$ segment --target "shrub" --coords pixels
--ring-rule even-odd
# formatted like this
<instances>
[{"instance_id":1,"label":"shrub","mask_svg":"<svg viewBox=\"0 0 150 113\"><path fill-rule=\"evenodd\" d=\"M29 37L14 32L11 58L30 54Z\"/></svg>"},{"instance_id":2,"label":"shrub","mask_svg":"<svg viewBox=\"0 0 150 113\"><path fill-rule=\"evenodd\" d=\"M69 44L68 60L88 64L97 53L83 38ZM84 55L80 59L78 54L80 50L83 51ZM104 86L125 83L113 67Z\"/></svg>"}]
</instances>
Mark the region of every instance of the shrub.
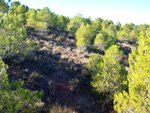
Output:
<instances>
[{"instance_id":1,"label":"shrub","mask_svg":"<svg viewBox=\"0 0 150 113\"><path fill-rule=\"evenodd\" d=\"M92 25L91 26L95 34L97 34L101 31L102 27L101 22L102 24L103 19L102 18L99 18L95 19L93 22L92 20Z\"/></svg>"},{"instance_id":2,"label":"shrub","mask_svg":"<svg viewBox=\"0 0 150 113\"><path fill-rule=\"evenodd\" d=\"M0 89L3 85L8 84L8 76L6 70L7 68L8 70L8 66L5 64L4 63L0 58Z\"/></svg>"},{"instance_id":3,"label":"shrub","mask_svg":"<svg viewBox=\"0 0 150 113\"><path fill-rule=\"evenodd\" d=\"M129 35L129 39L128 40L134 43L136 43L138 39L138 35L137 31L133 30L134 31L131 31Z\"/></svg>"},{"instance_id":4,"label":"shrub","mask_svg":"<svg viewBox=\"0 0 150 113\"><path fill-rule=\"evenodd\" d=\"M122 84L125 79L126 75L126 72L124 66L119 63L119 56L120 58L123 52L121 51L119 51L119 47L115 45L114 45L109 48L109 49L105 51L105 55L102 58L99 63L100 64L96 66L98 70L96 70L97 74L92 76L92 78L91 85L96 88L97 91L100 92L108 92L112 94L116 91L121 90L122 88Z\"/></svg>"},{"instance_id":5,"label":"shrub","mask_svg":"<svg viewBox=\"0 0 150 113\"><path fill-rule=\"evenodd\" d=\"M75 78L69 81L70 86L70 90L76 93L78 93L80 89L80 82L78 78Z\"/></svg>"},{"instance_id":6,"label":"shrub","mask_svg":"<svg viewBox=\"0 0 150 113\"><path fill-rule=\"evenodd\" d=\"M49 108L49 113L78 113L75 111L71 108L67 108L66 106L64 107L60 106L57 102L55 106L54 104L51 108L50 110Z\"/></svg>"},{"instance_id":7,"label":"shrub","mask_svg":"<svg viewBox=\"0 0 150 113\"><path fill-rule=\"evenodd\" d=\"M98 35L97 33L95 40L94 41L94 45L96 48L97 49L103 51L107 49L111 46L116 44L116 40L115 40L111 37L107 35L107 32L106 34L100 33Z\"/></svg>"},{"instance_id":8,"label":"shrub","mask_svg":"<svg viewBox=\"0 0 150 113\"><path fill-rule=\"evenodd\" d=\"M104 32L109 25L109 21L108 20L104 20L101 25L102 25L102 29Z\"/></svg>"},{"instance_id":9,"label":"shrub","mask_svg":"<svg viewBox=\"0 0 150 113\"><path fill-rule=\"evenodd\" d=\"M101 33L99 33L96 37L94 41L94 46L99 50L100 50L104 51L106 47L107 43L106 42L106 37Z\"/></svg>"},{"instance_id":10,"label":"shrub","mask_svg":"<svg viewBox=\"0 0 150 113\"><path fill-rule=\"evenodd\" d=\"M48 24L45 22L36 22L35 30L38 31L42 32L41 33L42 36L42 33L46 33L48 30Z\"/></svg>"},{"instance_id":11,"label":"shrub","mask_svg":"<svg viewBox=\"0 0 150 113\"><path fill-rule=\"evenodd\" d=\"M122 42L126 41L128 36L128 33L123 30L119 31L117 33L117 39Z\"/></svg>"},{"instance_id":12,"label":"shrub","mask_svg":"<svg viewBox=\"0 0 150 113\"><path fill-rule=\"evenodd\" d=\"M1 0L0 3L0 12L1 10L0 19L4 12L5 13L8 11L9 7L8 2L7 4L5 0Z\"/></svg>"},{"instance_id":13,"label":"shrub","mask_svg":"<svg viewBox=\"0 0 150 113\"><path fill-rule=\"evenodd\" d=\"M132 52L129 56L129 65L130 65L128 77L129 87L129 92L118 93L118 91L115 95L114 104L115 104L114 109L120 113L124 112L143 113L149 113L150 111L150 90L150 79L149 75L150 69L150 47L149 49L150 43L150 35L149 35L146 37L142 36L144 35L142 33L141 36L139 38L139 44L138 48L134 48L133 47ZM150 33L150 32L147 32L147 34Z\"/></svg>"},{"instance_id":14,"label":"shrub","mask_svg":"<svg viewBox=\"0 0 150 113\"><path fill-rule=\"evenodd\" d=\"M58 28L63 30L66 29L67 25L69 22L69 18L66 17L62 15L60 15L57 20L57 26Z\"/></svg>"},{"instance_id":15,"label":"shrub","mask_svg":"<svg viewBox=\"0 0 150 113\"><path fill-rule=\"evenodd\" d=\"M57 21L55 14L51 12L49 8L48 7L44 7L43 9L37 12L37 17L36 15L37 19L37 23L41 22L46 23L46 24L48 28L55 27L56 23L56 19Z\"/></svg>"},{"instance_id":16,"label":"shrub","mask_svg":"<svg viewBox=\"0 0 150 113\"><path fill-rule=\"evenodd\" d=\"M114 40L118 39L117 38L117 31L116 33L117 29L116 26L114 24L110 24L105 31L108 35L110 37Z\"/></svg>"},{"instance_id":17,"label":"shrub","mask_svg":"<svg viewBox=\"0 0 150 113\"><path fill-rule=\"evenodd\" d=\"M26 19L27 23L26 23L28 27L30 27L35 28L36 24L36 19L37 21L36 17L37 19L37 13L35 9L29 9L27 13L26 14L27 21Z\"/></svg>"},{"instance_id":18,"label":"shrub","mask_svg":"<svg viewBox=\"0 0 150 113\"><path fill-rule=\"evenodd\" d=\"M75 34L77 30L80 26L83 20L83 18L79 15L75 16L73 17L75 18L71 18L71 19L67 26L67 29L72 36L74 36L74 34Z\"/></svg>"},{"instance_id":19,"label":"shrub","mask_svg":"<svg viewBox=\"0 0 150 113\"><path fill-rule=\"evenodd\" d=\"M93 39L93 32L90 26L91 25L86 24L88 25L84 25L84 23L82 23L80 27L75 34L76 36L77 44L76 44L78 48L80 48L84 46L85 47L91 44L91 40Z\"/></svg>"},{"instance_id":20,"label":"shrub","mask_svg":"<svg viewBox=\"0 0 150 113\"><path fill-rule=\"evenodd\" d=\"M88 45L88 44L84 38L82 38L78 40L76 44L77 48L80 49L85 50L87 45Z\"/></svg>"},{"instance_id":21,"label":"shrub","mask_svg":"<svg viewBox=\"0 0 150 113\"><path fill-rule=\"evenodd\" d=\"M119 51L119 47L116 45L114 45L109 48L109 49L105 51L105 55L103 57L99 58L98 59L98 54L94 54L88 61L87 67L93 71L92 73L92 77L91 84L94 88L99 94L103 93L107 94L107 100L109 101L113 99L113 96L116 91L122 91L122 89L126 88L126 77L127 73L123 65L120 64L119 61L120 58L123 53L122 51ZM107 101L103 102L104 103Z\"/></svg>"},{"instance_id":22,"label":"shrub","mask_svg":"<svg viewBox=\"0 0 150 113\"><path fill-rule=\"evenodd\" d=\"M28 78L27 83L32 85L32 87L36 87L36 88L40 87L40 80L43 80L44 79L43 76L38 73L34 71L34 72L31 73Z\"/></svg>"},{"instance_id":23,"label":"shrub","mask_svg":"<svg viewBox=\"0 0 150 113\"><path fill-rule=\"evenodd\" d=\"M137 26L137 32L139 33L143 33L144 37L146 33L146 32L149 28L149 25L145 24L141 24Z\"/></svg>"},{"instance_id":24,"label":"shrub","mask_svg":"<svg viewBox=\"0 0 150 113\"><path fill-rule=\"evenodd\" d=\"M0 56L2 59L7 58L9 58L14 55L19 54L19 55L24 54L25 56L29 50L33 49L33 43L28 43L26 42L27 38L26 29L23 25L21 21L20 22L18 18L15 14L13 15L9 13L2 18L4 19L3 23L0 27L0 33L1 31L0 38Z\"/></svg>"},{"instance_id":25,"label":"shrub","mask_svg":"<svg viewBox=\"0 0 150 113\"><path fill-rule=\"evenodd\" d=\"M31 91L24 88L22 88L24 84L24 82L20 80L18 81L9 83L8 76L6 70L8 67L8 66L4 64L2 60L0 60L0 101L0 111L1 113L6 112L35 112L36 107L36 103L42 102L41 101L41 100L43 93L38 91L31 92Z\"/></svg>"},{"instance_id":26,"label":"shrub","mask_svg":"<svg viewBox=\"0 0 150 113\"><path fill-rule=\"evenodd\" d=\"M90 72L94 72L95 74L99 73L98 72L97 73L98 69L101 58L99 54L94 53L88 60L88 64L87 62L86 67Z\"/></svg>"},{"instance_id":27,"label":"shrub","mask_svg":"<svg viewBox=\"0 0 150 113\"><path fill-rule=\"evenodd\" d=\"M128 41L135 43L136 43L138 39L138 35L139 35L137 31L135 29L134 31L134 27L133 29L130 25L130 27L128 26L129 27L124 27L124 29L120 31L117 32L117 39L121 41L121 42ZM126 24L126 26L127 26L127 25Z\"/></svg>"},{"instance_id":28,"label":"shrub","mask_svg":"<svg viewBox=\"0 0 150 113\"><path fill-rule=\"evenodd\" d=\"M48 84L49 88L48 86L49 90L49 93L52 95L56 94L55 93L56 87L53 83L53 81L49 81Z\"/></svg>"}]
</instances>

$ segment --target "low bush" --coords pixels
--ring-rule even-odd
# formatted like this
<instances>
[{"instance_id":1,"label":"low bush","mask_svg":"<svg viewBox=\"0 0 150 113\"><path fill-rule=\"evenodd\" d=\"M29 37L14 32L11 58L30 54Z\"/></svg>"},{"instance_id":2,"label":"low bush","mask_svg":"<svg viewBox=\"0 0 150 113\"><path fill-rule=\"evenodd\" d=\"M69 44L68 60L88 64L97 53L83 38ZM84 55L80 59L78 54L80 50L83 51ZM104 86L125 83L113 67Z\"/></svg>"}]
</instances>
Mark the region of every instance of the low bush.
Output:
<instances>
[{"instance_id":1,"label":"low bush","mask_svg":"<svg viewBox=\"0 0 150 113\"><path fill-rule=\"evenodd\" d=\"M147 32L146 36L144 37L143 33L139 38L139 44L138 48L134 48L133 47L132 52L129 56L129 65L130 65L128 77L129 87L129 92L123 91L123 93L117 92L115 93L114 106L115 104L114 109L119 113L149 113L150 111L150 79L149 75L150 69L150 36L150 32Z\"/></svg>"},{"instance_id":2,"label":"low bush","mask_svg":"<svg viewBox=\"0 0 150 113\"><path fill-rule=\"evenodd\" d=\"M43 95L43 93L38 91L33 91L33 92L29 90L24 88L24 82L22 81L21 80L9 83L8 76L6 70L7 68L8 70L8 66L0 59L0 111L1 113L12 112L12 113L23 112L23 113L26 112L34 113L36 109L36 104L40 102Z\"/></svg>"},{"instance_id":3,"label":"low bush","mask_svg":"<svg viewBox=\"0 0 150 113\"><path fill-rule=\"evenodd\" d=\"M91 72L92 70L92 76L91 85L94 89L94 90L100 94L102 93L107 94L106 100L102 102L104 103L104 104L111 101L114 97L114 95L116 91L120 92L124 89L127 89L127 84L126 77L127 73L124 66L119 63L119 61L123 53L122 51L119 51L119 47L116 45L114 45L109 48L109 49L105 51L105 55L102 57L101 57L97 54L95 54L88 60L87 67Z\"/></svg>"}]
</instances>

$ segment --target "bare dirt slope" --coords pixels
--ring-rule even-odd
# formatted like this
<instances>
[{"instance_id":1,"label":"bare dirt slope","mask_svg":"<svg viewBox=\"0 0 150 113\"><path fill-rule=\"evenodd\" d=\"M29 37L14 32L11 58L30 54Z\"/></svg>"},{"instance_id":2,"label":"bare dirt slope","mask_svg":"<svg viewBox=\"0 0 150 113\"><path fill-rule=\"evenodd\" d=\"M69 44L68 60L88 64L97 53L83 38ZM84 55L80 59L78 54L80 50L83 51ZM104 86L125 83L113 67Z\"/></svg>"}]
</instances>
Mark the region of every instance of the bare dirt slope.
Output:
<instances>
[{"instance_id":1,"label":"bare dirt slope","mask_svg":"<svg viewBox=\"0 0 150 113\"><path fill-rule=\"evenodd\" d=\"M76 41L72 38L67 37L66 33L65 32L61 32L55 31L52 33L46 36L41 36L41 34L35 32L30 29L28 29L28 35L29 39L35 42L40 48L39 50L35 50L28 56L27 56L25 60L19 63L14 63L10 61L8 62L9 68L8 73L9 71L9 77L11 81L15 80L22 79L25 81L26 87L32 90L39 90L44 92L44 96L42 101L45 103L45 109L47 109L42 111L42 112L46 112L48 108L50 108L53 104L57 103L68 108L71 108L80 113L98 113L102 112L101 110L101 106L97 104L96 100L92 94L91 95L90 79L90 75L83 69L83 65L87 62L88 58L94 53L88 51L80 52L82 51L76 49L75 42ZM109 104L105 106L105 110L103 112L111 113L115 112L111 104Z\"/></svg>"}]
</instances>

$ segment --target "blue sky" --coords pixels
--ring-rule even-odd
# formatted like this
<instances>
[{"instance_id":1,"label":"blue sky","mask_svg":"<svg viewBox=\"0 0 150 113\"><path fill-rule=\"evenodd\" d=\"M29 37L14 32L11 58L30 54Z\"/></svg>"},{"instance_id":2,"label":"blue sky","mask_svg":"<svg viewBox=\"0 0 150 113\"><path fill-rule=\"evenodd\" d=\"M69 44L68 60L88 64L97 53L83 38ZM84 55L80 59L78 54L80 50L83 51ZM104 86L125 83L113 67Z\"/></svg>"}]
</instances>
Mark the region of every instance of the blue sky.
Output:
<instances>
[{"instance_id":1,"label":"blue sky","mask_svg":"<svg viewBox=\"0 0 150 113\"><path fill-rule=\"evenodd\" d=\"M26 5L30 7L29 8L41 9L44 7L49 7L51 11L56 13L57 14L62 14L65 16L73 17L74 15L78 13L82 14L83 17L89 17L89 15L92 19L93 20L98 17L100 17L104 19L113 20L115 24L118 20L123 25L126 23L131 23L131 22L137 25L147 23L145 24L150 24L150 0L19 0L21 3ZM15 1L17 0L13 0L11 1Z\"/></svg>"}]
</instances>

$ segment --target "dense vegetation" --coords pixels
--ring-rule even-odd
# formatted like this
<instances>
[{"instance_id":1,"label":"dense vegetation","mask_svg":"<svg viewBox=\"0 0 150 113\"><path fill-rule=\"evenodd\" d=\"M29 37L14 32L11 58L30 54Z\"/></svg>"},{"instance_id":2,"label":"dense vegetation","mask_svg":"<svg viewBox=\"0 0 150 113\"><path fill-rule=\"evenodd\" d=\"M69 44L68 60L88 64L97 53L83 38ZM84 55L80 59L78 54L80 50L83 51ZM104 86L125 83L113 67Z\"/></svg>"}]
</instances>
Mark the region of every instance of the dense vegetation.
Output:
<instances>
[{"instance_id":1,"label":"dense vegetation","mask_svg":"<svg viewBox=\"0 0 150 113\"><path fill-rule=\"evenodd\" d=\"M83 65L88 71L91 75L91 79L90 84L92 87L92 91L98 93L101 100L102 106L109 102L113 101L114 109L120 113L124 112L127 113L135 112L136 113L146 113L150 112L150 79L149 75L150 71L150 30L149 25L143 24L137 26L132 23L122 26L119 22L115 24L110 20L103 20L102 18L98 18L94 20L87 18L82 17L79 13L72 18L66 17L62 15L58 15L53 12L52 13L48 7L36 10L34 9L29 9L28 6L22 5L19 1L13 2L9 7L8 3L3 0L0 1L0 112L35 112L37 106L41 101L43 93L39 91L33 91L26 89L22 80L16 81L9 81L7 70L8 66L3 62L9 59L16 57L16 59L12 59L17 63L23 61L25 58L32 50L37 48L33 42L29 42L27 36L26 29L29 28L38 32L42 35L51 33L54 29L65 32L69 37L73 37L76 41L76 45L78 49L86 51L90 48L91 49L97 51L89 59L87 64ZM129 55L129 71L127 72L124 66L121 61L124 53L117 44L118 42L127 43L133 44L135 46L132 51ZM98 53L104 52L103 57Z\"/></svg>"},{"instance_id":2,"label":"dense vegetation","mask_svg":"<svg viewBox=\"0 0 150 113\"><path fill-rule=\"evenodd\" d=\"M122 92L122 90L127 90L127 78L126 80L127 73L123 65L119 63L120 58L123 53L122 51L119 51L119 47L116 45L114 45L105 51L105 55L104 56L100 58L101 57L97 54L94 54L90 57L88 61L87 68L92 71L92 77L91 75L92 81L91 79L91 84L98 93L104 93L102 94L106 96L106 99L103 103L105 104L113 99L114 97L115 92Z\"/></svg>"},{"instance_id":3,"label":"dense vegetation","mask_svg":"<svg viewBox=\"0 0 150 113\"><path fill-rule=\"evenodd\" d=\"M130 71L128 75L128 81L129 91L127 92L124 91L121 93L116 92L114 102L115 106L114 107L119 113L124 112L138 112L138 113L142 112L147 113L145 112L150 112L150 107L149 109L150 102L149 97L150 99L149 92L149 71L149 59L150 49L149 51L150 38L149 31L147 31L145 36L144 37L142 33L140 37L139 38L139 45L137 48L133 48L132 51L132 52L129 56Z\"/></svg>"},{"instance_id":4,"label":"dense vegetation","mask_svg":"<svg viewBox=\"0 0 150 113\"><path fill-rule=\"evenodd\" d=\"M37 91L31 92L31 91L24 88L24 82L22 81L21 80L9 83L8 75L7 74L6 69L8 69L8 66L1 60L3 59L7 59L15 55L17 55L20 57L20 61L27 53L29 49L30 51L33 46L32 45L32 44L26 42L27 37L26 34L26 28L23 26L24 18L22 14L24 13L24 8L26 12L28 8L25 6L16 4L20 2L16 2L12 4L12 8L6 13L5 14L6 10L2 10L5 9L8 7L6 3L2 1L1 2L1 8L2 6L1 13L2 15L1 20L0 33L1 31L0 38L0 101L0 112L34 112L36 107L36 104L40 102L41 102L42 94L43 96L42 92ZM18 60L15 62L19 62L19 58ZM18 9L16 8L17 6L18 8Z\"/></svg>"}]
</instances>

